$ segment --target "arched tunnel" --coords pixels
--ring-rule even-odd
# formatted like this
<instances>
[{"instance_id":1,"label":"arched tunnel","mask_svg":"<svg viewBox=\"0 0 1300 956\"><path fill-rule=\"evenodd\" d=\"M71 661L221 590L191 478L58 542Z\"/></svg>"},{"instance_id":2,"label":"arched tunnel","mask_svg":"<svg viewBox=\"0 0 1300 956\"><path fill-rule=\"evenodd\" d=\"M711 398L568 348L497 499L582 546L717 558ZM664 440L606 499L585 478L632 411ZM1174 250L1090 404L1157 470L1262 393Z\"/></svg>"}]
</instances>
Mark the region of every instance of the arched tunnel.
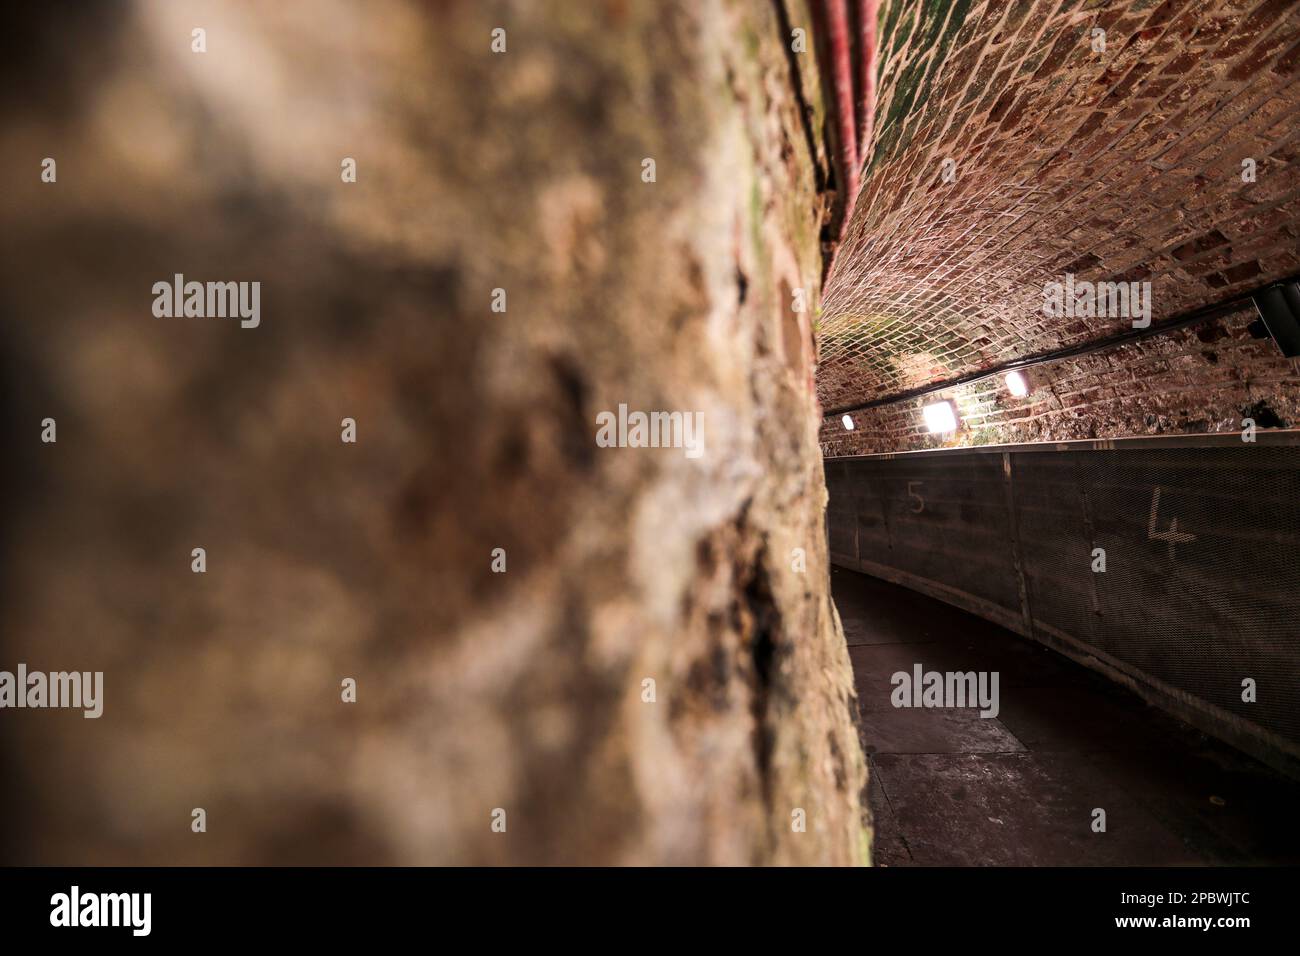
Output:
<instances>
[{"instance_id":1,"label":"arched tunnel","mask_svg":"<svg viewBox=\"0 0 1300 956\"><path fill-rule=\"evenodd\" d=\"M14 46L0 91L4 192L0 344L6 516L0 534L0 855L7 864L50 866L533 865L1209 866L1300 863L1300 632L1296 584L1300 561L1300 6L1281 0L763 0L219 3L17 4L4 14Z\"/></svg>"},{"instance_id":2,"label":"arched tunnel","mask_svg":"<svg viewBox=\"0 0 1300 956\"><path fill-rule=\"evenodd\" d=\"M1295 862L1299 848L1284 808L1294 801L1300 730L1297 688L1296 540L1297 292L1296 11L1294 4L937 4L885 3L880 11L875 125L859 194L824 293L818 367L832 580L858 682L879 864L1177 864ZM925 704L920 686L928 676L999 676L1000 707L953 709L952 685Z\"/></svg>"}]
</instances>

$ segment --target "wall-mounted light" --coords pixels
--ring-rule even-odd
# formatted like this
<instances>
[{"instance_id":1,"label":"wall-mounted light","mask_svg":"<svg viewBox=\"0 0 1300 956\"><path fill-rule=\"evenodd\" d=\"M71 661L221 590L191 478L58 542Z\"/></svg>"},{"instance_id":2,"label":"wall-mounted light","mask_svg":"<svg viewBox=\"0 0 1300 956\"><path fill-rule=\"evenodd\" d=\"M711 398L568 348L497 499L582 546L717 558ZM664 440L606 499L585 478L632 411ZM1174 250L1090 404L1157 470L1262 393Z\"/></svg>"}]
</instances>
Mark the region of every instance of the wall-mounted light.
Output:
<instances>
[{"instance_id":1,"label":"wall-mounted light","mask_svg":"<svg viewBox=\"0 0 1300 956\"><path fill-rule=\"evenodd\" d=\"M1013 396L1022 397L1029 395L1029 385L1024 375L1018 371L1011 371L1006 375L1004 380L1007 387Z\"/></svg>"},{"instance_id":2,"label":"wall-mounted light","mask_svg":"<svg viewBox=\"0 0 1300 956\"><path fill-rule=\"evenodd\" d=\"M854 430L855 425L851 415L845 414L842 419L842 423L845 430Z\"/></svg>"},{"instance_id":3,"label":"wall-mounted light","mask_svg":"<svg viewBox=\"0 0 1300 956\"><path fill-rule=\"evenodd\" d=\"M924 420L930 433L946 433L954 431L958 427L953 407L949 401L943 401L923 407Z\"/></svg>"}]
</instances>

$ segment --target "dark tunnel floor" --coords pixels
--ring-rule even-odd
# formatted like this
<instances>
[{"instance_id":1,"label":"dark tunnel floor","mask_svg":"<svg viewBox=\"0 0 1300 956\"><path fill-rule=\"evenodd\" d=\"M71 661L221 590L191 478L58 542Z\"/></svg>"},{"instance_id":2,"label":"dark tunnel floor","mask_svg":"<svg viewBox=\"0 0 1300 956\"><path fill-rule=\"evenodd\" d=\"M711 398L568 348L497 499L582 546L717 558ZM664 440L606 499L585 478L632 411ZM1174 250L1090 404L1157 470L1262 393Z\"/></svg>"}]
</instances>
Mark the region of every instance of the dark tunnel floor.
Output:
<instances>
[{"instance_id":1,"label":"dark tunnel floor","mask_svg":"<svg viewBox=\"0 0 1300 956\"><path fill-rule=\"evenodd\" d=\"M868 795L874 826L874 860L877 865L1131 865L1276 864L1300 862L1300 832L1293 815L1300 802L1300 784L1148 705L1134 694L1062 656L981 619L911 590L837 567L832 572L832 592L844 625L859 699L861 733L870 764ZM920 663L926 671L999 671L1000 712L996 718L980 718L978 709L895 708L891 703L891 675ZM1094 807L1106 810L1106 832L1092 832Z\"/></svg>"}]
</instances>

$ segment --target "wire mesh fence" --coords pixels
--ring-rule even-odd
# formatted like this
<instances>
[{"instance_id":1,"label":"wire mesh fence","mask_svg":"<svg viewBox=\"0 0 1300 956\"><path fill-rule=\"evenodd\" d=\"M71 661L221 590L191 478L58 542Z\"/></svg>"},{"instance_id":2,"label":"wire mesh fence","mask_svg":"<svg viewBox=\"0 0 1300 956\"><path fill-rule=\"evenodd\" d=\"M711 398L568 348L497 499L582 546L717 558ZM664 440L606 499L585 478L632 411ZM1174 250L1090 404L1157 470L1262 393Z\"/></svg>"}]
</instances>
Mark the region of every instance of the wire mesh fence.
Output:
<instances>
[{"instance_id":1,"label":"wire mesh fence","mask_svg":"<svg viewBox=\"0 0 1300 956\"><path fill-rule=\"evenodd\" d=\"M1246 444L1230 444L1055 450L968 451L840 459L827 463L831 560L926 591L1098 666L1184 718L1279 765L1294 770L1300 745L1300 446Z\"/></svg>"}]
</instances>

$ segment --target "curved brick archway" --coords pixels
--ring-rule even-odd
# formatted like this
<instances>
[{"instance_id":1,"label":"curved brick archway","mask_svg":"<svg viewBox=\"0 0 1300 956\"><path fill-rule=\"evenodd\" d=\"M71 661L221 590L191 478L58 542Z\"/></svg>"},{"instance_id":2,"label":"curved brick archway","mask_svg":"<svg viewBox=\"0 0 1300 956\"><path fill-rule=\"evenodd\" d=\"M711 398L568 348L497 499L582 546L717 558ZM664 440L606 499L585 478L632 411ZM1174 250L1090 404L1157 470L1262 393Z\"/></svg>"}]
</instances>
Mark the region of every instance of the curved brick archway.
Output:
<instances>
[{"instance_id":1,"label":"curved brick archway","mask_svg":"<svg viewBox=\"0 0 1300 956\"><path fill-rule=\"evenodd\" d=\"M818 394L828 413L971 375L1015 359L1106 339L1131 327L1129 317L1057 317L1043 314L1044 286L1065 280L1149 282L1154 324L1300 273L1300 141L1293 117L1300 102L1300 9L1288 2L1088 3L1054 0L944 4L891 0L882 4L875 136L854 212L828 283L821 322ZM960 406L962 426L945 444L1103 437L1235 427L1248 408L1262 405L1271 424L1296 424L1296 365L1247 331L1253 315L1244 311L1198 331L1156 339L1041 370L1035 396L1017 401L993 380L942 394ZM860 412L854 433L845 433L837 414L822 426L827 455L936 445L920 425L917 401Z\"/></svg>"}]
</instances>

